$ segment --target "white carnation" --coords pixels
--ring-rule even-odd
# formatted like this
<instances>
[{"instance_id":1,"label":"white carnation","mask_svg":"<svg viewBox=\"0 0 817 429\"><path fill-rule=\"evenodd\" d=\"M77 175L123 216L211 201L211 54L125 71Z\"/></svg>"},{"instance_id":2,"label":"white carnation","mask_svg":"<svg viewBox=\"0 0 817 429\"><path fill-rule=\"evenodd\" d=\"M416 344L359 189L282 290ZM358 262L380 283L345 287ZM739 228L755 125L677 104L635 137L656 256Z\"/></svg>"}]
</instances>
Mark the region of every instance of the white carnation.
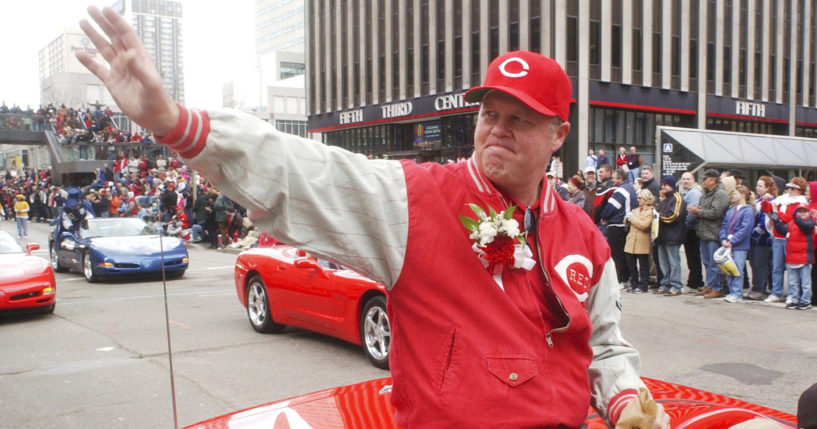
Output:
<instances>
[{"instance_id":1,"label":"white carnation","mask_svg":"<svg viewBox=\"0 0 817 429\"><path fill-rule=\"evenodd\" d=\"M506 220L504 218L501 222L500 232L510 237L515 237L520 234L519 230L519 226L518 222L514 219L510 219Z\"/></svg>"},{"instance_id":2,"label":"white carnation","mask_svg":"<svg viewBox=\"0 0 817 429\"><path fill-rule=\"evenodd\" d=\"M489 222L484 222L479 225L479 237L480 245L483 246L487 244L492 242L498 231L496 227L493 223Z\"/></svg>"}]
</instances>

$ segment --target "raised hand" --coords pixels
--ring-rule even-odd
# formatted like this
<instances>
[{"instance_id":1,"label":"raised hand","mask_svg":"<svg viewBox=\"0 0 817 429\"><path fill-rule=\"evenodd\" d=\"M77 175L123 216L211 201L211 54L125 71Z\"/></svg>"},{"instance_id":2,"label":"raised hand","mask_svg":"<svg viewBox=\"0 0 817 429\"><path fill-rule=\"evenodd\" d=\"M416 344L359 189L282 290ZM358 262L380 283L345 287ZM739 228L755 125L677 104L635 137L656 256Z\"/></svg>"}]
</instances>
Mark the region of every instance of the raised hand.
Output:
<instances>
[{"instance_id":1,"label":"raised hand","mask_svg":"<svg viewBox=\"0 0 817 429\"><path fill-rule=\"evenodd\" d=\"M81 20L80 26L96 47L104 59L109 64L109 68L91 58L87 53L80 51L76 54L79 61L103 82L124 114L132 120L160 137L169 133L176 124L179 114L179 109L162 86L161 78L150 56L133 28L112 8L106 7L101 11L92 5L88 10L89 14L108 37L108 41L98 33L86 19Z\"/></svg>"}]
</instances>

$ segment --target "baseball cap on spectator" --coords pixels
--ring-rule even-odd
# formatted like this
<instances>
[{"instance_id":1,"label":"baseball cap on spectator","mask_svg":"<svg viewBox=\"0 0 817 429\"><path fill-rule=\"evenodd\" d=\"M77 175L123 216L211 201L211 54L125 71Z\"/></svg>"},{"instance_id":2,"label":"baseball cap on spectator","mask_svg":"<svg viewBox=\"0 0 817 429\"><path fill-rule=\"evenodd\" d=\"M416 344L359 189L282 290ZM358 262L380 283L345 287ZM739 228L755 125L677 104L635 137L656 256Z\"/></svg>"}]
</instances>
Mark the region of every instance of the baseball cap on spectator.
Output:
<instances>
[{"instance_id":1,"label":"baseball cap on spectator","mask_svg":"<svg viewBox=\"0 0 817 429\"><path fill-rule=\"evenodd\" d=\"M498 90L513 96L532 109L546 116L557 116L564 121L568 121L572 94L572 85L567 75L557 62L540 54L527 51L511 51L497 57L490 63L482 86L474 87L467 91L464 97L465 101L473 103L481 100L486 93L492 90Z\"/></svg>"},{"instance_id":2,"label":"baseball cap on spectator","mask_svg":"<svg viewBox=\"0 0 817 429\"><path fill-rule=\"evenodd\" d=\"M555 177L554 173L552 171L548 171L546 174L546 176L551 177Z\"/></svg>"},{"instance_id":3,"label":"baseball cap on spectator","mask_svg":"<svg viewBox=\"0 0 817 429\"><path fill-rule=\"evenodd\" d=\"M720 178L720 174L717 170L713 169L708 169L703 173L704 178Z\"/></svg>"},{"instance_id":4,"label":"baseball cap on spectator","mask_svg":"<svg viewBox=\"0 0 817 429\"><path fill-rule=\"evenodd\" d=\"M594 174L596 173L596 169L595 168L591 166L586 166L583 172L586 174L588 173L592 173Z\"/></svg>"}]
</instances>

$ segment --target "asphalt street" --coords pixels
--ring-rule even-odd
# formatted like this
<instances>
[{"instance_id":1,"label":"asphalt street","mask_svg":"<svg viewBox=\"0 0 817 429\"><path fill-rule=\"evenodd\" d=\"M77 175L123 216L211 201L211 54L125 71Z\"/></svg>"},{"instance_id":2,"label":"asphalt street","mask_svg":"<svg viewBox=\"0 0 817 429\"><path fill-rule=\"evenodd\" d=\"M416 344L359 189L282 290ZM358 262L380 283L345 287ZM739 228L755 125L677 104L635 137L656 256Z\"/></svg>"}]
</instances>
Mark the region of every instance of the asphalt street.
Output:
<instances>
[{"instance_id":1,"label":"asphalt street","mask_svg":"<svg viewBox=\"0 0 817 429\"><path fill-rule=\"evenodd\" d=\"M0 316L0 427L30 428L145 427L174 427L162 282L158 278L88 284L78 273L58 273L58 299L53 316ZM233 279L234 252L213 251L194 244L190 247L190 268L184 278L167 282L168 302L178 420L182 426L239 409L316 390L389 375L370 365L358 346L290 327L281 335L264 335L253 332L235 295ZM799 394L817 380L814 363L817 352L817 336L813 328L817 311L786 311L782 305L746 301L736 304L686 295L677 297L623 294L622 334L642 352L642 375L687 385L794 413ZM40 243L42 249L35 253L47 258L47 225L33 223L28 241ZM13 230L13 223L3 221L0 229Z\"/></svg>"}]
</instances>

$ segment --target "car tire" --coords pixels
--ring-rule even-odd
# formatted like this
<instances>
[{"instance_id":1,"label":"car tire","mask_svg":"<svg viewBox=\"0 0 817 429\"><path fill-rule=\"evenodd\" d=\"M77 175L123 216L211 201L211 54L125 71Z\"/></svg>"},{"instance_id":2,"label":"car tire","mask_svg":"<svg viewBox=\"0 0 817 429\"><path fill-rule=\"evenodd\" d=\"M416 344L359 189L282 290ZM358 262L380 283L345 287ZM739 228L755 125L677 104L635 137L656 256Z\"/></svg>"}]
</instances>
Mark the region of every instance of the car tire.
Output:
<instances>
[{"instance_id":1,"label":"car tire","mask_svg":"<svg viewBox=\"0 0 817 429\"><path fill-rule=\"evenodd\" d=\"M386 300L384 296L378 295L368 300L361 311L360 326L361 343L365 354L372 364L377 367L383 369L388 369L389 365L388 361L391 342L391 330L386 308Z\"/></svg>"},{"instance_id":2,"label":"car tire","mask_svg":"<svg viewBox=\"0 0 817 429\"><path fill-rule=\"evenodd\" d=\"M184 276L185 272L185 270L180 270L182 271L176 271L168 274L167 277L167 278L172 279L178 279Z\"/></svg>"},{"instance_id":3,"label":"car tire","mask_svg":"<svg viewBox=\"0 0 817 429\"><path fill-rule=\"evenodd\" d=\"M256 331L262 333L277 333L283 330L285 326L274 321L271 315L268 292L265 283L260 275L255 275L247 282L246 293L247 315L252 328Z\"/></svg>"},{"instance_id":4,"label":"car tire","mask_svg":"<svg viewBox=\"0 0 817 429\"><path fill-rule=\"evenodd\" d=\"M87 251L83 253L82 262L82 271L85 278L87 282L92 283L96 282L99 278L93 271L93 260L90 254L91 253Z\"/></svg>"},{"instance_id":5,"label":"car tire","mask_svg":"<svg viewBox=\"0 0 817 429\"><path fill-rule=\"evenodd\" d=\"M50 260L53 271L61 273L69 270L60 264L58 254L56 248L56 242L52 242L49 248L50 252Z\"/></svg>"}]
</instances>

